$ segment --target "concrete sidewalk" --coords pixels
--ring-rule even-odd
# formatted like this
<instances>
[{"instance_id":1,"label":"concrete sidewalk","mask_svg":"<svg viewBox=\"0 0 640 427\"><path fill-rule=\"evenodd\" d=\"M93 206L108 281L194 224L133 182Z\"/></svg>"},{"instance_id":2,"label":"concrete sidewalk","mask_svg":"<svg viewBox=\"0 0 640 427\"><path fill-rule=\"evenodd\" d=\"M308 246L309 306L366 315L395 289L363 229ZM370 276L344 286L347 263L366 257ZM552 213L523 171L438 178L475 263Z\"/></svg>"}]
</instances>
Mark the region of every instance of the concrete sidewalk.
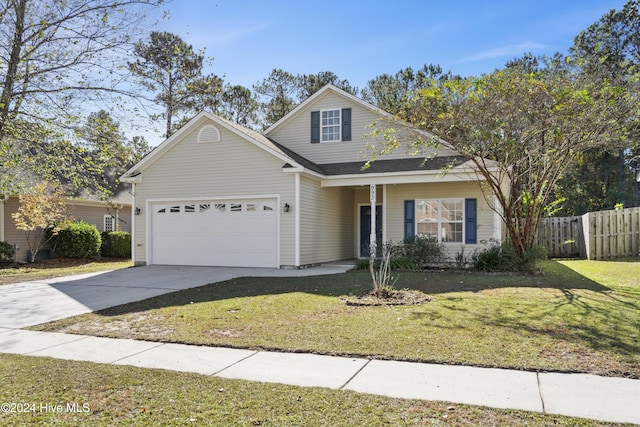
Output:
<instances>
[{"instance_id":1,"label":"concrete sidewalk","mask_svg":"<svg viewBox=\"0 0 640 427\"><path fill-rule=\"evenodd\" d=\"M611 422L623 422L640 424L640 380L602 377L584 374L541 373L506 370L339 357L292 353L282 353L162 343L0 328L0 352L36 356L189 372L228 378L338 389L402 398L434 400L499 408L517 409L586 418Z\"/></svg>"}]
</instances>

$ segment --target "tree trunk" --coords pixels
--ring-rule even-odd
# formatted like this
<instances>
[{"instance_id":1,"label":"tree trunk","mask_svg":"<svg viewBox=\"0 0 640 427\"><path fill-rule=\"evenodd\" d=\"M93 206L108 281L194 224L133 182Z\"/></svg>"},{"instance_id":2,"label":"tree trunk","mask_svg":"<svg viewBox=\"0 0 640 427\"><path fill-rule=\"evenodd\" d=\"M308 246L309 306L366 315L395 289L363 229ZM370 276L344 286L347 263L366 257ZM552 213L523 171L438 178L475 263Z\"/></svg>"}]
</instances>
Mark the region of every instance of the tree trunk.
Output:
<instances>
[{"instance_id":1,"label":"tree trunk","mask_svg":"<svg viewBox=\"0 0 640 427\"><path fill-rule=\"evenodd\" d=\"M10 107L13 95L13 89L20 59L23 41L24 29L24 24L26 9L26 4L27 0L14 0L13 4L13 8L15 12L15 25L13 33L12 47L10 57L8 62L2 94L0 97L0 141L6 136Z\"/></svg>"}]
</instances>

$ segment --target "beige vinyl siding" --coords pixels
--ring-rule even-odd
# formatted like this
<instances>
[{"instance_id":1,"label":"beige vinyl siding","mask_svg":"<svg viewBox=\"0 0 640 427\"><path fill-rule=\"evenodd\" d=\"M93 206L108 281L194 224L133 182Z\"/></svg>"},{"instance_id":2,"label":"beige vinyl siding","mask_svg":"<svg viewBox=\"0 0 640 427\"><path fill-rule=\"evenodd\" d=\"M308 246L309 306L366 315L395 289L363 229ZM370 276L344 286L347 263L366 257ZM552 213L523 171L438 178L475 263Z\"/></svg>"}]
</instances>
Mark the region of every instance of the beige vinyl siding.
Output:
<instances>
[{"instance_id":1,"label":"beige vinyl siding","mask_svg":"<svg viewBox=\"0 0 640 427\"><path fill-rule=\"evenodd\" d=\"M19 261L29 261L28 256L29 252L25 232L21 230L16 229L12 214L18 211L19 203L19 197L10 197L8 201L4 203L4 240L12 245L17 244L18 248L16 251L16 259Z\"/></svg>"},{"instance_id":2,"label":"beige vinyl siding","mask_svg":"<svg viewBox=\"0 0 640 427\"><path fill-rule=\"evenodd\" d=\"M4 203L4 241L12 244L17 244L16 259L19 261L30 261L29 256L29 250L25 232L16 228L12 213L17 212L19 205L19 197L11 196L8 201ZM103 232L103 216L107 214L115 214L113 210L102 205L92 204L79 204L69 203L67 209L68 214L75 220L81 220L96 226L99 232ZM127 206L119 211L119 217L126 222L120 222L121 231L131 231L131 208Z\"/></svg>"},{"instance_id":3,"label":"beige vinyl siding","mask_svg":"<svg viewBox=\"0 0 640 427\"><path fill-rule=\"evenodd\" d=\"M487 241L493 237L494 212L486 202L479 184L475 182L456 182L452 183L387 185L387 202L386 207L387 217L385 221L387 228L386 236L388 241L398 242L404 240L404 201L420 199L454 199L477 198L477 245L452 243L444 243L448 254L451 258L465 246L465 254L471 254L476 247L484 248L480 241Z\"/></svg>"},{"instance_id":4,"label":"beige vinyl siding","mask_svg":"<svg viewBox=\"0 0 640 427\"><path fill-rule=\"evenodd\" d=\"M261 148L218 125L222 141L213 143L196 143L197 135L201 127L212 122L205 120L143 171L141 183L136 184L135 189L136 196L135 205L142 209L142 214L135 217L135 263L146 263L146 223L149 216L147 200L167 199L176 201L186 199L272 195L280 197L280 205L277 209L280 217L280 264L287 265L294 265L294 213L282 213L282 204L287 203L292 204L294 200L294 175L282 173L284 162Z\"/></svg>"},{"instance_id":5,"label":"beige vinyl siding","mask_svg":"<svg viewBox=\"0 0 640 427\"><path fill-rule=\"evenodd\" d=\"M314 103L303 108L298 113L267 136L297 153L318 164L361 161L365 162L370 156L370 152L367 147L367 143L373 143L374 139L364 136L371 132L370 125L379 118L378 113L342 96L331 91L327 91L324 95L317 99ZM352 141L346 141L319 143L311 143L310 124L310 112L328 109L341 109L343 108L352 108ZM408 156L400 149L390 155L380 158L402 158ZM439 155L452 155L449 150L442 149L437 151Z\"/></svg>"},{"instance_id":6,"label":"beige vinyl siding","mask_svg":"<svg viewBox=\"0 0 640 427\"><path fill-rule=\"evenodd\" d=\"M300 259L301 265L305 265L352 258L354 251L352 237L354 233L353 200L353 189L345 187L341 188L321 188L319 181L302 176L300 184L300 223Z\"/></svg>"},{"instance_id":7,"label":"beige vinyl siding","mask_svg":"<svg viewBox=\"0 0 640 427\"><path fill-rule=\"evenodd\" d=\"M70 205L68 211L73 218L84 221L95 226L100 232L104 232L104 215L111 215L117 218L118 230L121 231L131 232L131 207L126 207L119 209L117 213L114 209L104 206L80 205ZM114 225L117 223L114 219Z\"/></svg>"}]
</instances>

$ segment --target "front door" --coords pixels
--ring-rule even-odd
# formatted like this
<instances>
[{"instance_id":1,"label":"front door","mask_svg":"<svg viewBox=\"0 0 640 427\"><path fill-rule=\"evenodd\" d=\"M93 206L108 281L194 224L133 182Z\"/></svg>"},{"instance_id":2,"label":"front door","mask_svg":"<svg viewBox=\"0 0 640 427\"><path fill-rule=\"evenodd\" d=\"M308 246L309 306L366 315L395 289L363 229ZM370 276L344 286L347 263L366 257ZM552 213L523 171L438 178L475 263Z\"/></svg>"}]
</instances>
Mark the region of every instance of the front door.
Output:
<instances>
[{"instance_id":1,"label":"front door","mask_svg":"<svg viewBox=\"0 0 640 427\"><path fill-rule=\"evenodd\" d=\"M371 205L360 206L360 251L359 253L360 257L369 257L370 253L369 249L370 245L371 223ZM376 236L377 256L381 256L382 252L382 206L376 206Z\"/></svg>"}]
</instances>

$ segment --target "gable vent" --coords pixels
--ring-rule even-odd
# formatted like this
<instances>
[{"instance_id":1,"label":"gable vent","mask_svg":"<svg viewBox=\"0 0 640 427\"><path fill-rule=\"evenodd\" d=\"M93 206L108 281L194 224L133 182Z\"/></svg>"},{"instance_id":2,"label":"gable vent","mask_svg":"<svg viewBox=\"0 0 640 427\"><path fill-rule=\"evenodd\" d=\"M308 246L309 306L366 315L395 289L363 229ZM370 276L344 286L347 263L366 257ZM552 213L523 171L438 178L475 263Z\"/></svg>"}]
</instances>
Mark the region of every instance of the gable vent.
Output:
<instances>
[{"instance_id":1,"label":"gable vent","mask_svg":"<svg viewBox=\"0 0 640 427\"><path fill-rule=\"evenodd\" d=\"M215 126L211 125L207 125L202 127L199 132L197 138L197 143L209 143L220 142L220 132Z\"/></svg>"}]
</instances>

